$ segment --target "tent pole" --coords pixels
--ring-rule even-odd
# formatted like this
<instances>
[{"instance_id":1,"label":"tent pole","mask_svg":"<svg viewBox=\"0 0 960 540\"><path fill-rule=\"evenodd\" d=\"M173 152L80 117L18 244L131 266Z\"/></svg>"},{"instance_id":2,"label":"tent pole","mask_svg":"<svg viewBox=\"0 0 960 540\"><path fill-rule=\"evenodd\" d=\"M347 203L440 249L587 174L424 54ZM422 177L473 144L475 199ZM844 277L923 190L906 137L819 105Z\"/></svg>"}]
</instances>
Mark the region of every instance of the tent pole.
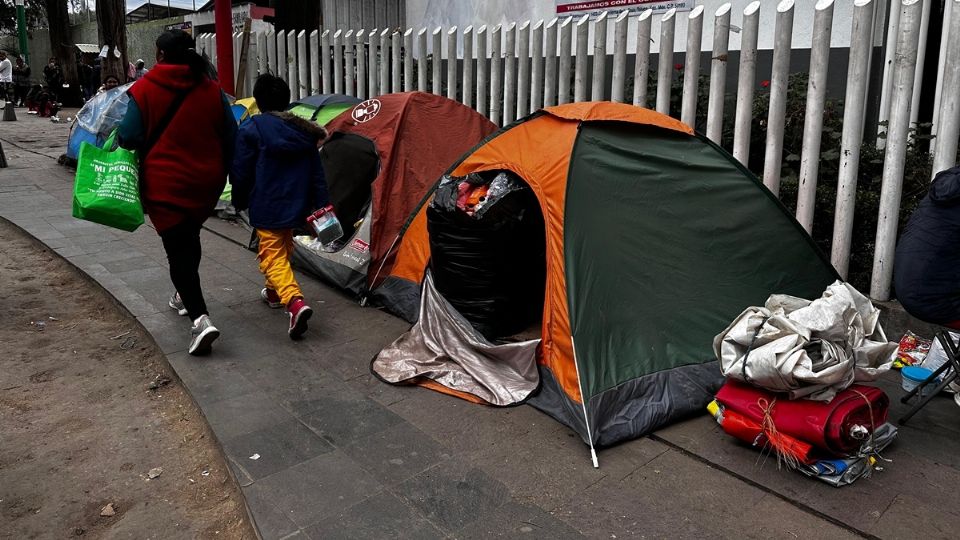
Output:
<instances>
[{"instance_id":1,"label":"tent pole","mask_svg":"<svg viewBox=\"0 0 960 540\"><path fill-rule=\"evenodd\" d=\"M597 455L592 438L592 433L586 407L586 399L579 367L575 343L572 333L571 336L571 344L575 366L578 378L578 383L580 390L581 403L585 421L591 454L592 463L594 468L599 468L598 458Z\"/></svg>"}]
</instances>

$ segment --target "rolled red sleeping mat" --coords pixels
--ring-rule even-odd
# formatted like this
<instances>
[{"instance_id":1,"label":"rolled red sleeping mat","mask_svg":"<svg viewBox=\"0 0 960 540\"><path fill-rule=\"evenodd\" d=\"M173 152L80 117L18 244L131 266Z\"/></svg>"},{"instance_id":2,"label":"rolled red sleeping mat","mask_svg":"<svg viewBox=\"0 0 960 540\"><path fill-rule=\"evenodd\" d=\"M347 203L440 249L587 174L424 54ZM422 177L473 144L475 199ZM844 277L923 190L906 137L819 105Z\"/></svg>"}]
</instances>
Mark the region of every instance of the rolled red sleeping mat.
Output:
<instances>
[{"instance_id":1,"label":"rolled red sleeping mat","mask_svg":"<svg viewBox=\"0 0 960 540\"><path fill-rule=\"evenodd\" d=\"M765 413L768 408L777 431L806 442L838 456L846 456L855 451L863 444L865 437L863 433L857 434L854 426L861 426L871 433L888 419L889 399L883 391L878 388L855 384L839 393L829 402L815 401L806 399L788 400L785 395L779 395L729 378L715 398L727 409L735 411L762 425Z\"/></svg>"},{"instance_id":2,"label":"rolled red sleeping mat","mask_svg":"<svg viewBox=\"0 0 960 540\"><path fill-rule=\"evenodd\" d=\"M779 454L788 456L803 464L811 464L817 461L812 445L783 433L777 433L771 437L765 433L761 424L731 409L725 409L721 426L726 433L753 446L763 448L768 445L773 447Z\"/></svg>"}]
</instances>

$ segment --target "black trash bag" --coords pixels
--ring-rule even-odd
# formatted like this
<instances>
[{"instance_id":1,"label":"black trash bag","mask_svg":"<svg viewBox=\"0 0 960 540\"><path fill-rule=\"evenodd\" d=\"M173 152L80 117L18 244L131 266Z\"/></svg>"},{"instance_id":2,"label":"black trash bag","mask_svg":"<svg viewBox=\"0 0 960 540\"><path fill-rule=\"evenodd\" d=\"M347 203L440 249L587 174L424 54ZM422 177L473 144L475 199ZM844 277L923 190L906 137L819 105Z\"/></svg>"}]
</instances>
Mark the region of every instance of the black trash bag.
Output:
<instances>
[{"instance_id":1,"label":"black trash bag","mask_svg":"<svg viewBox=\"0 0 960 540\"><path fill-rule=\"evenodd\" d=\"M431 269L437 290L485 337L492 340L517 334L539 321L542 314L546 273L545 256L545 230L543 216L536 196L523 181L511 173L493 171L460 178L447 177L441 183L427 212L431 254ZM469 208L457 207L460 184L465 182L473 186L490 184L489 192L477 204Z\"/></svg>"}]
</instances>

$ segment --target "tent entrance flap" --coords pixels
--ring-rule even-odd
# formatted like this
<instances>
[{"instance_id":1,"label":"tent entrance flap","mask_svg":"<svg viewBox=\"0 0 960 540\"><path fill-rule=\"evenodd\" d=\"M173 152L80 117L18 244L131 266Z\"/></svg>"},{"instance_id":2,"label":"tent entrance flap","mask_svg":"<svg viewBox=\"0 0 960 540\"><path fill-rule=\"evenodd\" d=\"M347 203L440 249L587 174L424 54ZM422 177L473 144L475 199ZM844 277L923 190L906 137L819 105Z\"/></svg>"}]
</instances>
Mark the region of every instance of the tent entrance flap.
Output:
<instances>
[{"instance_id":1,"label":"tent entrance flap","mask_svg":"<svg viewBox=\"0 0 960 540\"><path fill-rule=\"evenodd\" d=\"M442 179L427 210L427 225L429 233L431 258L430 266L438 292L485 337L492 340L523 334L541 320L546 280L546 236L543 216L536 196L526 183L513 173L502 171L487 171L460 177L446 177Z\"/></svg>"},{"instance_id":2,"label":"tent entrance flap","mask_svg":"<svg viewBox=\"0 0 960 540\"><path fill-rule=\"evenodd\" d=\"M372 200L372 184L376 180L380 167L380 160L374 143L369 139L355 134L345 133L336 133L323 146L320 152L331 202L344 230L343 238L348 239L353 236L360 219L364 217Z\"/></svg>"},{"instance_id":3,"label":"tent entrance flap","mask_svg":"<svg viewBox=\"0 0 960 540\"><path fill-rule=\"evenodd\" d=\"M372 363L371 370L384 381L395 384L422 384L441 391L469 399L472 397L490 405L507 406L523 402L540 387L536 358L539 339L501 344L491 343L454 309L435 288L432 274L428 271L424 280L421 298L419 319L409 331L379 353Z\"/></svg>"}]
</instances>

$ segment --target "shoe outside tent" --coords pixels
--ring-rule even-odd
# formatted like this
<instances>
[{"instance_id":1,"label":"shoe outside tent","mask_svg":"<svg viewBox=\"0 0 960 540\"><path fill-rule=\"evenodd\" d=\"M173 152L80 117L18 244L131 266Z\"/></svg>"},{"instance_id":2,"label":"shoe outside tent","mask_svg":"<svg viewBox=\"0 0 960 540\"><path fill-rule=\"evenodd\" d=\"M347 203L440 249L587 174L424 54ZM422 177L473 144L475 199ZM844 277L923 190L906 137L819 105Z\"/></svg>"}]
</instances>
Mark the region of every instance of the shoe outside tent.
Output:
<instances>
[{"instance_id":1,"label":"shoe outside tent","mask_svg":"<svg viewBox=\"0 0 960 540\"><path fill-rule=\"evenodd\" d=\"M807 234L762 183L729 154L681 122L655 112L623 104L600 102L570 104L544 109L498 132L455 164L403 232L407 235L429 234L429 252L402 241L394 266L416 268L430 258L417 324L372 360L372 372L389 383L421 385L479 403L506 406L527 402L575 430L592 449L640 436L674 421L703 412L723 380L712 350L713 338L749 305L760 305L773 292L815 299L838 276ZM501 256L481 238L496 238L507 258L475 276L463 261L484 265ZM533 327L532 335L520 331L525 324ZM495 212L499 205L509 205L509 212ZM531 302L537 310L521 309Z\"/></svg>"},{"instance_id":2,"label":"shoe outside tent","mask_svg":"<svg viewBox=\"0 0 960 540\"><path fill-rule=\"evenodd\" d=\"M342 113L326 126L329 134L320 152L332 204L344 230L344 237L333 246L321 246L307 237L297 237L293 262L299 267L341 288L412 322L417 318L421 285L427 257L414 258L398 269L395 256L399 249L424 254L429 251L426 234L407 234L401 239L400 234L446 169L466 152L496 130L496 126L474 110L458 102L436 95L418 92L383 95L363 102Z\"/></svg>"}]
</instances>

